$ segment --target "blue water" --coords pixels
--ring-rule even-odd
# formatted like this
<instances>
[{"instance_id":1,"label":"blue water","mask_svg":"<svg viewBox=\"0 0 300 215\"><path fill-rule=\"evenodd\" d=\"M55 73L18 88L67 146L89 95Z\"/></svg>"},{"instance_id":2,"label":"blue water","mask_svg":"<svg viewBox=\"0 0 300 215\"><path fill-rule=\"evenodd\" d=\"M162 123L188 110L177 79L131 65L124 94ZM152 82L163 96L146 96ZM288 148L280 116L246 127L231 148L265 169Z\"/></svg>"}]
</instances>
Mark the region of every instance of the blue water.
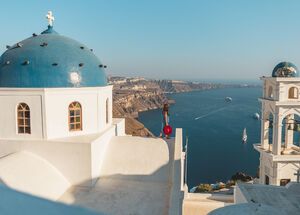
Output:
<instances>
[{"instance_id":1,"label":"blue water","mask_svg":"<svg viewBox=\"0 0 300 215\"><path fill-rule=\"evenodd\" d=\"M230 88L226 89L218 89L205 91L175 94L168 96L177 102L170 107L170 123L173 128L179 127L183 128L184 136L187 135L189 139L188 160L188 186L192 187L201 183L213 183L217 181L221 181L226 182L236 172L241 171L254 176L258 168L259 162L259 154L253 148L253 144L259 142L260 136L260 121L252 118L253 114L256 112L260 113L260 104L257 99L261 94L261 88ZM161 109L140 113L139 120L156 135L160 134L161 122ZM241 140L243 129L247 127L248 141L246 144L242 144ZM233 101L230 103L223 101L226 96L232 97Z\"/></svg>"}]
</instances>

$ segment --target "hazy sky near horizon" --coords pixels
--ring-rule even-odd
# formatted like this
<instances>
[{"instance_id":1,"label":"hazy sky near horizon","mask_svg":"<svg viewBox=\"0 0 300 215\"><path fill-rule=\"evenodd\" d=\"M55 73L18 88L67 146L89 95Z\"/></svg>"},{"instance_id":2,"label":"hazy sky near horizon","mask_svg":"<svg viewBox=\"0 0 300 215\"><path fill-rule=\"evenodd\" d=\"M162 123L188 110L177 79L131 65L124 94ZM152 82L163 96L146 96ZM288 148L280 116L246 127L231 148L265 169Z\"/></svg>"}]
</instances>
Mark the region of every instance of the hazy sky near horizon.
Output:
<instances>
[{"instance_id":1,"label":"hazy sky near horizon","mask_svg":"<svg viewBox=\"0 0 300 215\"><path fill-rule=\"evenodd\" d=\"M111 75L132 76L143 76L151 78L186 79L256 79L263 75L270 75L275 65L281 61L291 61L300 68L300 1L294 0L250 0L246 1L238 0L88 0L46 0L34 0L18 1L1 1L0 14L1 35L0 46L1 53L5 50L5 46L13 44L28 37L33 33L39 33L47 27L46 12L51 9L55 15L54 29L61 34L75 39L94 49L95 54L100 58L103 63L108 65L107 74Z\"/></svg>"}]
</instances>

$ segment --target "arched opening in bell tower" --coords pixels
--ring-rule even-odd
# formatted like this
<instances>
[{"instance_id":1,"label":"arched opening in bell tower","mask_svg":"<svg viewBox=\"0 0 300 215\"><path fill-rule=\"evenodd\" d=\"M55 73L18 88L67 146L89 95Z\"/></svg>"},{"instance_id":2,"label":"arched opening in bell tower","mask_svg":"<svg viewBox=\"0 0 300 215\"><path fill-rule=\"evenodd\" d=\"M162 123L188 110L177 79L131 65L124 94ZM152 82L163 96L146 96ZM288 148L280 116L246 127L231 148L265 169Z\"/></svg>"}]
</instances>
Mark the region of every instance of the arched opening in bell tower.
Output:
<instances>
[{"instance_id":1,"label":"arched opening in bell tower","mask_svg":"<svg viewBox=\"0 0 300 215\"><path fill-rule=\"evenodd\" d=\"M294 87L290 87L292 88L289 88L288 94L288 98L291 99L298 99L298 93L299 95L298 90L298 88Z\"/></svg>"},{"instance_id":2,"label":"arched opening in bell tower","mask_svg":"<svg viewBox=\"0 0 300 215\"><path fill-rule=\"evenodd\" d=\"M273 115L274 114L270 113L267 120L268 122L268 135L267 139L268 137L269 150L271 150L271 146L273 142Z\"/></svg>"},{"instance_id":3,"label":"arched opening in bell tower","mask_svg":"<svg viewBox=\"0 0 300 215\"><path fill-rule=\"evenodd\" d=\"M300 147L299 149L300 141L300 115L294 114L289 114L283 118L282 123L282 138L281 150L282 154L294 154L298 149L300 154Z\"/></svg>"},{"instance_id":4,"label":"arched opening in bell tower","mask_svg":"<svg viewBox=\"0 0 300 215\"><path fill-rule=\"evenodd\" d=\"M268 98L273 98L273 87L271 86L269 86L268 91Z\"/></svg>"}]
</instances>

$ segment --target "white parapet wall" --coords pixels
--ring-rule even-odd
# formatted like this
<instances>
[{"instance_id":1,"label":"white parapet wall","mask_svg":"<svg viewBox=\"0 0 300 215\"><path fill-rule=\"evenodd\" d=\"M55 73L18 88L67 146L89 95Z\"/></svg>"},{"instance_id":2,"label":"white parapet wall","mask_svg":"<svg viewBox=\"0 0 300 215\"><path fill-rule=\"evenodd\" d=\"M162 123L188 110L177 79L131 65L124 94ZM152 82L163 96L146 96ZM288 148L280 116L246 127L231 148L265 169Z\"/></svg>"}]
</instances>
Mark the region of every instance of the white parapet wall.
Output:
<instances>
[{"instance_id":1,"label":"white parapet wall","mask_svg":"<svg viewBox=\"0 0 300 215\"><path fill-rule=\"evenodd\" d=\"M173 152L173 156L169 158L173 161L173 163L171 169L170 181L171 185L171 189L170 206L169 215L180 215L182 211L183 195L184 197L183 186L184 172L182 162L182 150L183 140L182 131L181 127L176 129L174 145L172 148L170 145L170 149L171 155Z\"/></svg>"},{"instance_id":2,"label":"white parapet wall","mask_svg":"<svg viewBox=\"0 0 300 215\"><path fill-rule=\"evenodd\" d=\"M70 186L70 184L66 178L52 165L44 159L29 152L24 151L20 152L17 152L0 159L0 173L1 183L5 184L5 185L17 190L41 197L46 198L53 200L57 200Z\"/></svg>"},{"instance_id":3,"label":"white parapet wall","mask_svg":"<svg viewBox=\"0 0 300 215\"><path fill-rule=\"evenodd\" d=\"M30 152L44 159L56 168L60 172L61 172L71 185L92 185L95 179L100 176L100 172L101 168L108 144L110 143L111 138L117 134L123 134L124 128L124 119L119 119L116 123L100 133L80 136L63 138L52 140L0 140L0 159L10 154L25 151ZM28 171L33 171L32 174L36 174L32 168Z\"/></svg>"},{"instance_id":4,"label":"white parapet wall","mask_svg":"<svg viewBox=\"0 0 300 215\"><path fill-rule=\"evenodd\" d=\"M234 203L237 204L246 203L248 202L245 197L239 186L238 182L234 189Z\"/></svg>"}]
</instances>

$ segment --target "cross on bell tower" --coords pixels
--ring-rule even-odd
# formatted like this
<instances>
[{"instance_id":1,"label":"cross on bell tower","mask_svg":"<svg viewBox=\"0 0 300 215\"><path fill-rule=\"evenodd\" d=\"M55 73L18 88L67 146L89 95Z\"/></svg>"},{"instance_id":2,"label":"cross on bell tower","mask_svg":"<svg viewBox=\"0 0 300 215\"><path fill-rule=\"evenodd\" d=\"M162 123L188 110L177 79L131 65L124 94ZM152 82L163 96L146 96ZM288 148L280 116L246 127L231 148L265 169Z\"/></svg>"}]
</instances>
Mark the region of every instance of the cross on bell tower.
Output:
<instances>
[{"instance_id":1,"label":"cross on bell tower","mask_svg":"<svg viewBox=\"0 0 300 215\"><path fill-rule=\"evenodd\" d=\"M48 24L49 26L53 26L53 21L55 20L53 15L52 12L53 11L48 11L47 15L46 16L47 21L48 19Z\"/></svg>"},{"instance_id":2,"label":"cross on bell tower","mask_svg":"<svg viewBox=\"0 0 300 215\"><path fill-rule=\"evenodd\" d=\"M294 64L287 62L280 62L274 69L271 77L262 77L263 85L263 96L259 99L262 105L261 138L261 144L255 144L254 147L260 154L260 166L259 179L261 184L282 185L289 181L297 181L296 176L293 174L295 166L299 166L300 160L300 149L299 145L300 139L298 133L300 130L300 95L299 97L300 83L299 72L297 68Z\"/></svg>"}]
</instances>

